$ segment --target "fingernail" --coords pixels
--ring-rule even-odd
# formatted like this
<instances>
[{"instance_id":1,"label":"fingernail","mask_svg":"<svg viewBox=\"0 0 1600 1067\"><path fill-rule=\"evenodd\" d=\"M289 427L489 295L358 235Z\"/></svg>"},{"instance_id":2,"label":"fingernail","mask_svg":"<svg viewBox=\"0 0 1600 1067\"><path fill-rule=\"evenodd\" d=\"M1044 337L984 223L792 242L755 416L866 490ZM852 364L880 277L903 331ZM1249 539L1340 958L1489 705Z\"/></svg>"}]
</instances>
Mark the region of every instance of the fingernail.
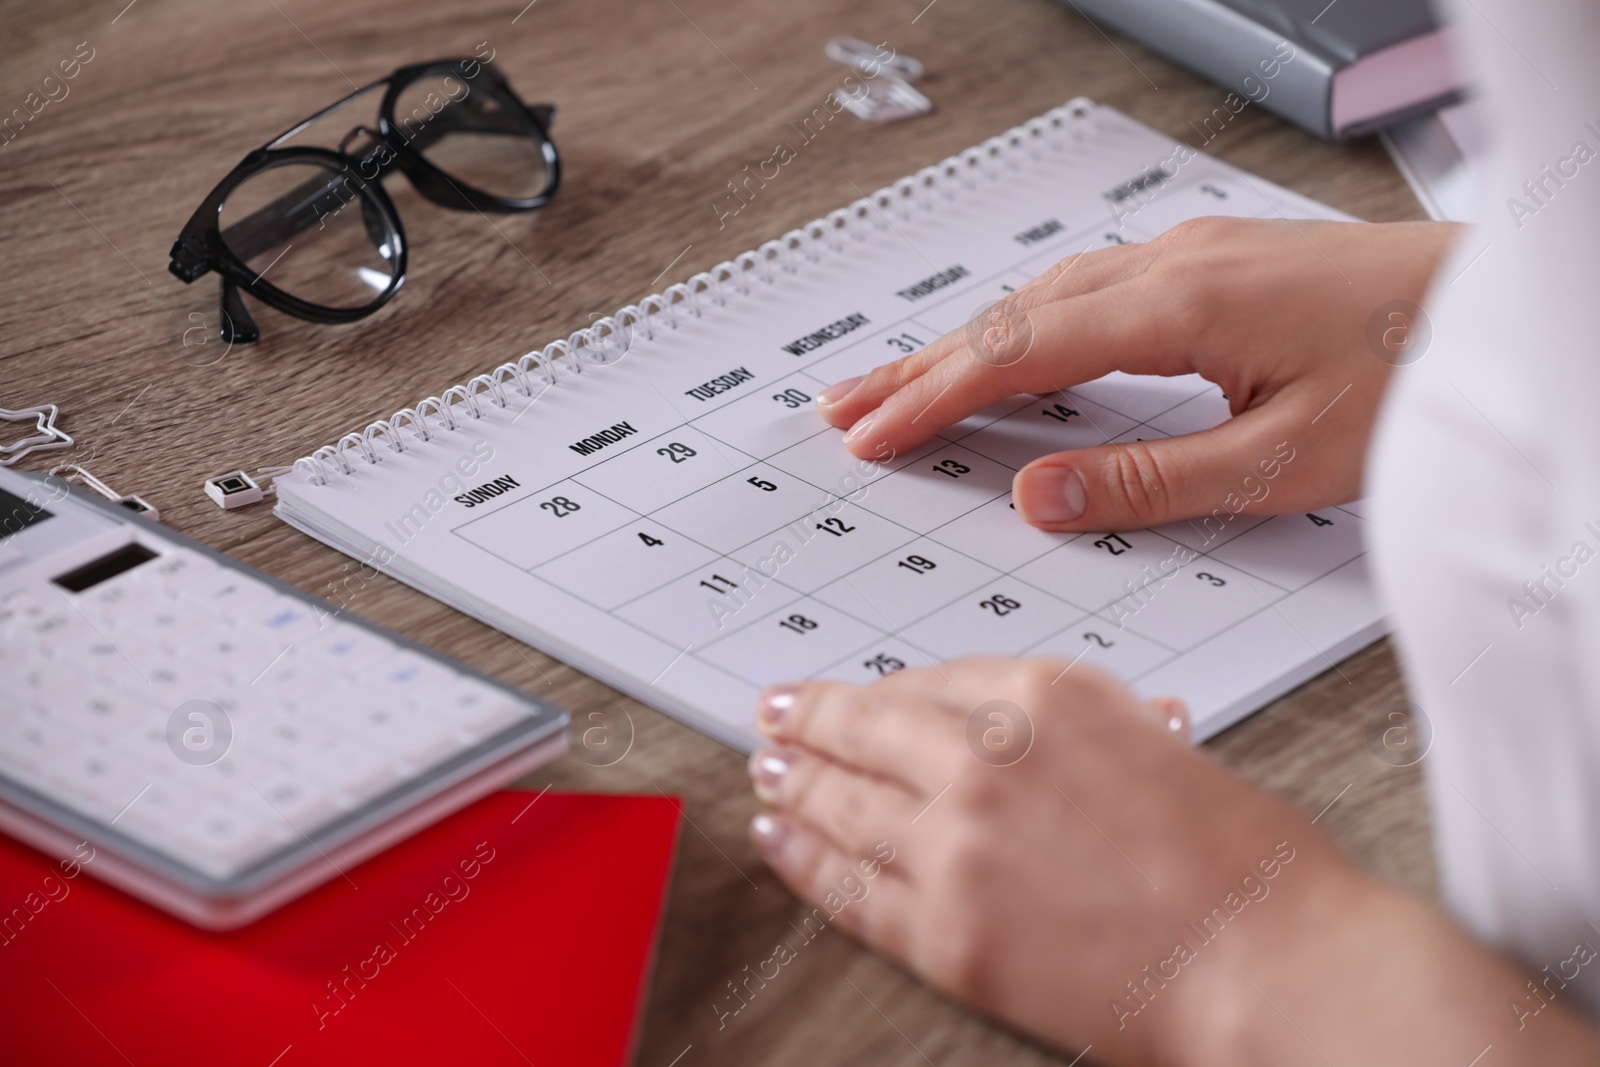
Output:
<instances>
[{"instance_id":1,"label":"fingernail","mask_svg":"<svg viewBox=\"0 0 1600 1067\"><path fill-rule=\"evenodd\" d=\"M1190 732L1190 714L1188 706L1183 700L1173 697L1154 698L1150 703L1157 713L1165 717L1165 725L1170 732L1187 740Z\"/></svg>"},{"instance_id":2,"label":"fingernail","mask_svg":"<svg viewBox=\"0 0 1600 1067\"><path fill-rule=\"evenodd\" d=\"M1020 513L1025 520L1036 523L1058 523L1074 521L1085 513L1087 505L1087 490L1082 476L1073 468L1052 465L1025 468L1017 475L1014 485L1014 500Z\"/></svg>"},{"instance_id":3,"label":"fingernail","mask_svg":"<svg viewBox=\"0 0 1600 1067\"><path fill-rule=\"evenodd\" d=\"M767 812L758 813L752 820L750 830L752 840L759 852L769 856L775 854L781 846L788 832L787 824L782 820Z\"/></svg>"},{"instance_id":4,"label":"fingernail","mask_svg":"<svg viewBox=\"0 0 1600 1067\"><path fill-rule=\"evenodd\" d=\"M758 797L769 802L775 802L784 779L792 765L794 753L783 748L770 747L757 751L749 760L748 771Z\"/></svg>"},{"instance_id":5,"label":"fingernail","mask_svg":"<svg viewBox=\"0 0 1600 1067\"><path fill-rule=\"evenodd\" d=\"M874 412L857 421L845 436L844 441L849 445L866 439L873 434L875 425L877 421L877 412Z\"/></svg>"},{"instance_id":6,"label":"fingernail","mask_svg":"<svg viewBox=\"0 0 1600 1067\"><path fill-rule=\"evenodd\" d=\"M817 403L825 407L835 404L842 400L853 391L863 381L865 376L855 376L836 383L823 390L817 397Z\"/></svg>"},{"instance_id":7,"label":"fingernail","mask_svg":"<svg viewBox=\"0 0 1600 1067\"><path fill-rule=\"evenodd\" d=\"M770 687L763 691L758 699L758 705L756 714L758 727L765 733L774 733L781 725L787 712L796 702L797 686L789 684Z\"/></svg>"}]
</instances>

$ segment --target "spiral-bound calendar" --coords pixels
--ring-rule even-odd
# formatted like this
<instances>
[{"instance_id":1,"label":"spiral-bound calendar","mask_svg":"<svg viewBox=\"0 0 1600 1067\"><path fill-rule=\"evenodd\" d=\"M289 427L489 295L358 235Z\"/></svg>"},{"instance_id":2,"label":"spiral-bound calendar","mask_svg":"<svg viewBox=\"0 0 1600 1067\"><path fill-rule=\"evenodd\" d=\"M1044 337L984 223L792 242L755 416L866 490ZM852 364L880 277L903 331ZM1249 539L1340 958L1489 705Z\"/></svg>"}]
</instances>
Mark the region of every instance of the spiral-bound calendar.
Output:
<instances>
[{"instance_id":1,"label":"spiral-bound calendar","mask_svg":"<svg viewBox=\"0 0 1600 1067\"><path fill-rule=\"evenodd\" d=\"M1301 218L1347 217L1175 142L1114 110L1079 99L553 342L318 450L277 480L277 515L311 535L732 745L756 745L753 704L761 686L804 677L863 681L969 654L1046 655L1115 672L1147 695L1179 695L1191 705L1197 736L1209 736L1378 637L1385 624L1366 577L1360 505L1261 519L1227 498L1211 516L1146 531L1050 535L1024 525L1009 505L1013 473L1035 457L1065 449L1193 432L1228 418L1227 400L1204 379L1107 376L1046 397L1014 396L950 427L916 450L864 461L849 455L812 402L824 386L918 349L1071 253L1153 237L1184 218L1208 214ZM1241 495L1275 463L1293 465L1293 440L1256 471L1241 471Z\"/></svg>"}]
</instances>

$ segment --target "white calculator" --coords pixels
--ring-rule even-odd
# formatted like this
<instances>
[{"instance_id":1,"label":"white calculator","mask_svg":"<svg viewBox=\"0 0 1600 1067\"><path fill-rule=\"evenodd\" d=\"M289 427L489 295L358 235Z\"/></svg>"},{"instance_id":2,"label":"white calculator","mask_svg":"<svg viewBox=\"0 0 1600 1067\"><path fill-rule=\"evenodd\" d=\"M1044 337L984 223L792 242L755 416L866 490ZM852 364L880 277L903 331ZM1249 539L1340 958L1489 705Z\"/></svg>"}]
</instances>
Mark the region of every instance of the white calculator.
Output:
<instances>
[{"instance_id":1,"label":"white calculator","mask_svg":"<svg viewBox=\"0 0 1600 1067\"><path fill-rule=\"evenodd\" d=\"M51 855L76 858L91 873L198 925L216 930L243 925L564 751L566 713L407 641L64 482L0 470L0 828Z\"/></svg>"}]
</instances>

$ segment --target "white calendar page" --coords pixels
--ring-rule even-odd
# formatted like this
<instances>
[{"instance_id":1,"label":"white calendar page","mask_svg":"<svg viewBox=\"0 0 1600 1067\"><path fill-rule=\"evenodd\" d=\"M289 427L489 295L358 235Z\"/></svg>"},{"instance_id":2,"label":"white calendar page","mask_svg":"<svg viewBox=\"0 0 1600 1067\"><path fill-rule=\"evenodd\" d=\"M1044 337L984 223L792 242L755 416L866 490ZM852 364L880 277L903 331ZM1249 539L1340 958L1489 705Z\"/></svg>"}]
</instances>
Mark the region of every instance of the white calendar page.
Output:
<instances>
[{"instance_id":1,"label":"white calendar page","mask_svg":"<svg viewBox=\"0 0 1600 1067\"><path fill-rule=\"evenodd\" d=\"M874 463L854 459L812 402L825 386L917 349L1072 252L1150 237L1191 215L1345 217L1201 154L1171 170L1144 205L1119 217L1107 195L1173 157L1173 142L1112 110L1098 107L1075 135L1009 149L969 183L948 179L925 206L875 208L838 243L738 290L636 340L617 363L568 372L530 401L507 388L505 408L490 404L396 453L378 443L371 463L358 450L278 479L279 515L311 534L741 749L757 745L753 706L761 686L804 677L869 682L893 671L970 654L1046 655L1111 670L1148 695L1174 694L1190 702L1198 736L1208 736L1378 637L1384 624L1364 570L1361 508L1117 533L1047 534L1024 525L1009 504L1013 473L1031 459L1063 449L1192 432L1229 416L1219 390L1196 376L1161 379L1112 375L1047 397L1015 396L944 430L924 447Z\"/></svg>"}]
</instances>

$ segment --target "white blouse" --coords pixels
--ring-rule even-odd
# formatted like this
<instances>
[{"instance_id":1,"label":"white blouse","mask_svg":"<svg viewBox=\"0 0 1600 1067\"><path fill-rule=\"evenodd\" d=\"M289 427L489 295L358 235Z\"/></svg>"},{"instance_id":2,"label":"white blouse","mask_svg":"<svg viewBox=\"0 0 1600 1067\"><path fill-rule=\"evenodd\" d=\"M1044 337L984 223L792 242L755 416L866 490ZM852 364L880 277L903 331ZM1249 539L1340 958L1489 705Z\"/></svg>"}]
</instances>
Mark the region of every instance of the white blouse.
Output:
<instances>
[{"instance_id":1,"label":"white blouse","mask_svg":"<svg viewBox=\"0 0 1600 1067\"><path fill-rule=\"evenodd\" d=\"M1432 722L1433 744L1424 760L1444 903L1478 937L1521 958L1539 977L1538 989L1507 1008L1525 1021L1545 1003L1560 999L1600 1016L1600 634L1600 5L1590 0L1453 0L1463 57L1485 96L1494 137L1479 225L1463 236L1442 268L1426 301L1434 336L1418 361L1396 372L1368 465L1372 546L1379 587L1393 615L1410 698Z\"/></svg>"}]
</instances>

